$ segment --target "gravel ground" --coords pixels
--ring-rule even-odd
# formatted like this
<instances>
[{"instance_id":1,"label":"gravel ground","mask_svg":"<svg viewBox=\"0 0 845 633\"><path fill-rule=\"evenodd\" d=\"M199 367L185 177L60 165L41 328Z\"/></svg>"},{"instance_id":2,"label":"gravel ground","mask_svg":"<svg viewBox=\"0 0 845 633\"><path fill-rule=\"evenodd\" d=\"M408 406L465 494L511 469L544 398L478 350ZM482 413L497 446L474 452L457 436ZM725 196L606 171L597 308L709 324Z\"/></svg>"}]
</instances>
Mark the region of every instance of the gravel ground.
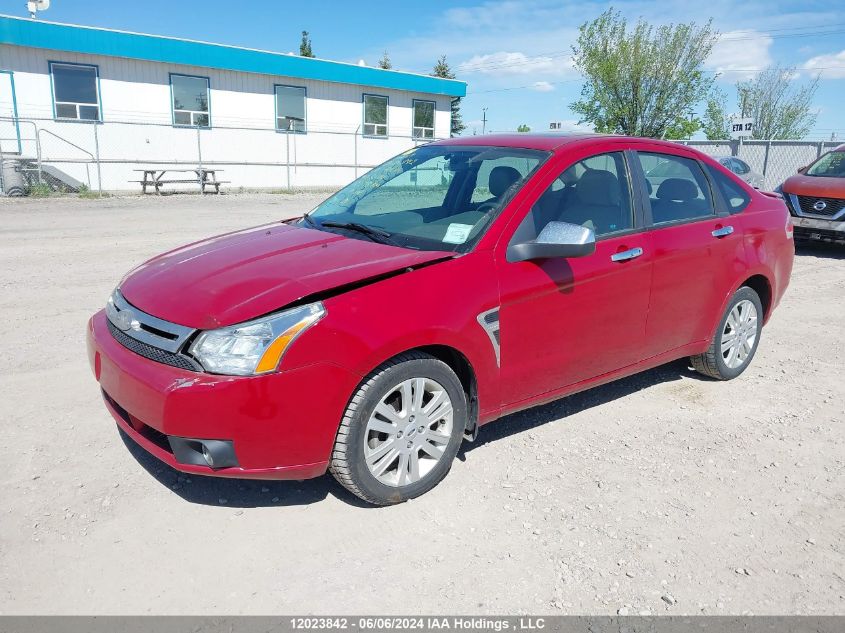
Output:
<instances>
[{"instance_id":1,"label":"gravel ground","mask_svg":"<svg viewBox=\"0 0 845 633\"><path fill-rule=\"evenodd\" d=\"M800 250L789 291L765 332L752 367L739 379L726 384L704 380L678 362L508 418L482 429L478 443L465 447L447 479L432 494L386 510L363 507L329 477L300 483L231 481L183 476L124 444L101 401L84 352L84 325L126 270L149 256L197 238L290 215L311 207L321 196L235 195L0 201L0 314L8 340L0 349L0 417L4 463L0 485L0 614L478 613L845 614L845 359L845 249L817 248Z\"/></svg>"}]
</instances>

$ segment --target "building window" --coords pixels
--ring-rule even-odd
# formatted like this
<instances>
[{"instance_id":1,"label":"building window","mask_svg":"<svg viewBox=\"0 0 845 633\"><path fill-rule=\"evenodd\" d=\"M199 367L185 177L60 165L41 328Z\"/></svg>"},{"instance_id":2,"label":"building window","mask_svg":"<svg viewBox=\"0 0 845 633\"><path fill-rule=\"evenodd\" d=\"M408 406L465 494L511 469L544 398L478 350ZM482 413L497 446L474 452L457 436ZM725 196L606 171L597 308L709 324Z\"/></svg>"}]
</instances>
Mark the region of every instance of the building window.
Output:
<instances>
[{"instance_id":1,"label":"building window","mask_svg":"<svg viewBox=\"0 0 845 633\"><path fill-rule=\"evenodd\" d=\"M291 131L299 133L306 133L306 89L302 87L275 85L276 111L276 129L282 131Z\"/></svg>"},{"instance_id":2,"label":"building window","mask_svg":"<svg viewBox=\"0 0 845 633\"><path fill-rule=\"evenodd\" d=\"M56 119L91 121L100 121L99 89L98 82L98 70L96 66L61 63L54 63L50 62L50 71L52 80L55 114Z\"/></svg>"},{"instance_id":3,"label":"building window","mask_svg":"<svg viewBox=\"0 0 845 633\"><path fill-rule=\"evenodd\" d=\"M171 74L171 83L173 118L174 124L178 126L210 127L209 106L209 78Z\"/></svg>"},{"instance_id":4,"label":"building window","mask_svg":"<svg viewBox=\"0 0 845 633\"><path fill-rule=\"evenodd\" d=\"M376 95L364 95L363 99L364 113L364 119L363 132L364 136L381 137L388 137L388 97Z\"/></svg>"},{"instance_id":5,"label":"building window","mask_svg":"<svg viewBox=\"0 0 845 633\"><path fill-rule=\"evenodd\" d=\"M414 100L413 103L413 138L430 139L434 139L434 120L436 107L435 102Z\"/></svg>"}]
</instances>

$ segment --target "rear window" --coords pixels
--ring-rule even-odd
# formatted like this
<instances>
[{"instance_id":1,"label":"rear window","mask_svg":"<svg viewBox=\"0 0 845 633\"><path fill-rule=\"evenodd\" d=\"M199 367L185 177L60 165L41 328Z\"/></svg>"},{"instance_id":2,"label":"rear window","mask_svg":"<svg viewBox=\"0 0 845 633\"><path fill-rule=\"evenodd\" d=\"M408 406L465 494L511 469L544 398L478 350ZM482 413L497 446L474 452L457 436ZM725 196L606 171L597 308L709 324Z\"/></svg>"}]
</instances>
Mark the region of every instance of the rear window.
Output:
<instances>
[{"instance_id":1,"label":"rear window","mask_svg":"<svg viewBox=\"0 0 845 633\"><path fill-rule=\"evenodd\" d=\"M732 179L721 172L712 166L708 166L711 178L714 183L721 193L731 213L736 213L740 212L747 207L751 200L747 192L738 184Z\"/></svg>"}]
</instances>

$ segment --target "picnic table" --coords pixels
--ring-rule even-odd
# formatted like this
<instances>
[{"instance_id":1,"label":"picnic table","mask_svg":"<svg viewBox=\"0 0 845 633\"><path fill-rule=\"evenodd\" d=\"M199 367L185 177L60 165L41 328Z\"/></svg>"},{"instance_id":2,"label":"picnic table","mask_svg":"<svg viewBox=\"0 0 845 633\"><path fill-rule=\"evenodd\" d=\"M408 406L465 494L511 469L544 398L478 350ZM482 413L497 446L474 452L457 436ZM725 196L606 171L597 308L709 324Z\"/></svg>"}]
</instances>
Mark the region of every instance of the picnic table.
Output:
<instances>
[{"instance_id":1,"label":"picnic table","mask_svg":"<svg viewBox=\"0 0 845 633\"><path fill-rule=\"evenodd\" d=\"M230 181L218 180L216 174L223 171L222 169L210 169L202 167L194 168L154 168L136 169L132 171L144 173L142 179L130 181L142 184L142 193L147 194L147 187L154 187L156 194L160 194L162 186L166 184L187 183L195 183L199 185L202 194L206 194L206 187L213 187L216 194L220 194L220 185ZM178 174L193 174L193 178L186 176L165 178L167 173Z\"/></svg>"}]
</instances>

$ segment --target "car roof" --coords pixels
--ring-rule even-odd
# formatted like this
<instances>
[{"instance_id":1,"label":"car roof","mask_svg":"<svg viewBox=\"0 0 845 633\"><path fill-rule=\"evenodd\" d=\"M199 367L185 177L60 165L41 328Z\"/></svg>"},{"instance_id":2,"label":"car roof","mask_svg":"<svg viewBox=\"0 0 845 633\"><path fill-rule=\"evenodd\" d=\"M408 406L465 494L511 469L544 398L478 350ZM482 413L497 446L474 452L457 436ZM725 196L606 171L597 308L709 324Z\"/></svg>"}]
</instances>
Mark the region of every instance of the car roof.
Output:
<instances>
[{"instance_id":1,"label":"car roof","mask_svg":"<svg viewBox=\"0 0 845 633\"><path fill-rule=\"evenodd\" d=\"M624 141L633 145L646 143L678 148L678 143L647 138L618 135L589 133L505 133L503 134L490 134L455 137L434 142L433 145L478 146L508 147L546 151L557 151L576 142L580 144L593 142L597 144L606 141Z\"/></svg>"}]
</instances>

